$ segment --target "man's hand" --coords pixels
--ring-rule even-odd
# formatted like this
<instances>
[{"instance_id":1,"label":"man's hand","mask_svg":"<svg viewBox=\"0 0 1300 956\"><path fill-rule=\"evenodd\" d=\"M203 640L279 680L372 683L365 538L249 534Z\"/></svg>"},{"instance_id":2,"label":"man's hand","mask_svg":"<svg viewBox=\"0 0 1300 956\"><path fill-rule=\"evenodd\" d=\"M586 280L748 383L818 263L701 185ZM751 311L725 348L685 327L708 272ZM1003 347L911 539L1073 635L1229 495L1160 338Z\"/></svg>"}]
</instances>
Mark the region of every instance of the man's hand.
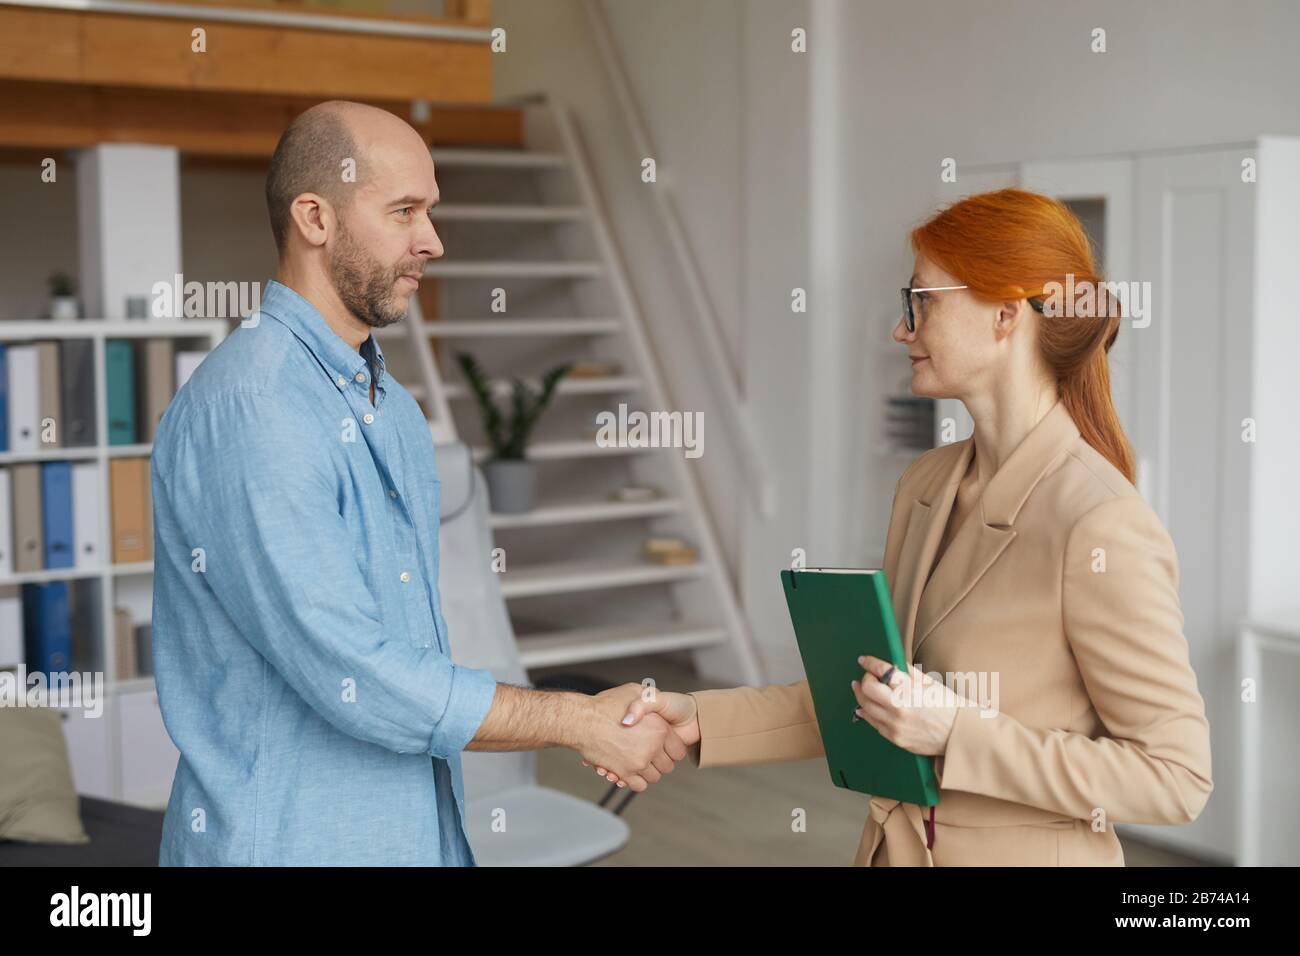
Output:
<instances>
[{"instance_id":1,"label":"man's hand","mask_svg":"<svg viewBox=\"0 0 1300 956\"><path fill-rule=\"evenodd\" d=\"M599 697L618 702L625 710L621 719L623 731L633 730L648 721L666 722L682 746L681 755L673 759L678 760L685 756L686 749L698 743L701 735L697 718L695 700L690 695L660 691L657 687L637 684L626 684L605 692ZM616 784L623 785L619 775L610 766L599 761L584 759L584 765L596 763L596 772Z\"/></svg>"},{"instance_id":2,"label":"man's hand","mask_svg":"<svg viewBox=\"0 0 1300 956\"><path fill-rule=\"evenodd\" d=\"M612 782L639 792L661 779L662 775L671 772L676 762L686 756L688 746L660 715L651 713L623 725L630 701L641 697L641 684L626 684L589 698L593 717L578 749L585 765L594 764L605 770L603 774Z\"/></svg>"},{"instance_id":3,"label":"man's hand","mask_svg":"<svg viewBox=\"0 0 1300 956\"><path fill-rule=\"evenodd\" d=\"M687 747L658 714L649 714L633 726L623 724L629 703L641 695L641 685L630 684L593 696L570 692L538 690L497 683L492 705L465 749L480 752L520 751L561 745L579 752L585 763L597 763L614 771L605 773L613 782L640 792L672 770L675 762L686 757Z\"/></svg>"}]
</instances>

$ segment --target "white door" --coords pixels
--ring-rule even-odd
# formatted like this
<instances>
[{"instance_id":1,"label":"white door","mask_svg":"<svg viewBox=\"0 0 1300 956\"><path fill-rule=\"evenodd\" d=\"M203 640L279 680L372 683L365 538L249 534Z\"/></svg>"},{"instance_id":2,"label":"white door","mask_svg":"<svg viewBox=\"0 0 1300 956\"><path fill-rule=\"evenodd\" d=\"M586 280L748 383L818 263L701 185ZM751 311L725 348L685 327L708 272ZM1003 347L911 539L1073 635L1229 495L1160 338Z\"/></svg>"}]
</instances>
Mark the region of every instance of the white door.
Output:
<instances>
[{"instance_id":1,"label":"white door","mask_svg":"<svg viewBox=\"0 0 1300 956\"><path fill-rule=\"evenodd\" d=\"M1241 161L1250 151L1231 148L1140 157L1137 166L1137 278L1151 283L1152 297L1149 326L1131 329L1135 362L1131 437L1142 464L1144 492L1173 538L1178 554L1184 629L1211 725L1215 794L1197 822L1182 828L1141 827L1143 837L1229 856L1233 851L1238 707L1235 647L1237 625L1245 609L1249 446L1240 441L1240 419L1248 413L1252 328L1254 190L1241 179Z\"/></svg>"}]
</instances>

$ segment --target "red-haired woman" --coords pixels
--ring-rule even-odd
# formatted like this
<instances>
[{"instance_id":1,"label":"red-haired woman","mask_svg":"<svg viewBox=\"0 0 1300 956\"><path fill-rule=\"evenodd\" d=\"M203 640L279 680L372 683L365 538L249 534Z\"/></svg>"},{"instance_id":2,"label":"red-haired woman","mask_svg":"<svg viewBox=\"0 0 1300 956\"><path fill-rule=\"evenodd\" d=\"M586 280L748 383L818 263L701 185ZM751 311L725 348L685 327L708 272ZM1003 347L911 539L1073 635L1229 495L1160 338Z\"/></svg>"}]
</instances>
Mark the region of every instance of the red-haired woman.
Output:
<instances>
[{"instance_id":1,"label":"red-haired woman","mask_svg":"<svg viewBox=\"0 0 1300 956\"><path fill-rule=\"evenodd\" d=\"M1182 630L1176 549L1159 519L1135 489L1133 458L1111 400L1107 354L1122 322L1106 298L1085 231L1066 205L1036 193L1010 189L968 197L941 211L911 234L915 264L894 338L913 360L912 389L916 395L961 399L974 421L973 437L924 452L900 476L893 504L884 564L911 674L904 675L885 662L864 657L864 676L854 687L864 717L891 741L913 753L934 756L941 801L932 809L873 796L855 863L866 865L1124 865L1114 823L1184 824L1198 817L1212 790L1209 726ZM674 724L700 767L812 758L824 753L807 683L640 697L638 685L627 685L632 714L658 711ZM999 691L994 706L941 691L943 705L909 706L913 678L930 684L935 674L991 675ZM1045 306L1045 297L1072 285L1078 298Z\"/></svg>"}]
</instances>

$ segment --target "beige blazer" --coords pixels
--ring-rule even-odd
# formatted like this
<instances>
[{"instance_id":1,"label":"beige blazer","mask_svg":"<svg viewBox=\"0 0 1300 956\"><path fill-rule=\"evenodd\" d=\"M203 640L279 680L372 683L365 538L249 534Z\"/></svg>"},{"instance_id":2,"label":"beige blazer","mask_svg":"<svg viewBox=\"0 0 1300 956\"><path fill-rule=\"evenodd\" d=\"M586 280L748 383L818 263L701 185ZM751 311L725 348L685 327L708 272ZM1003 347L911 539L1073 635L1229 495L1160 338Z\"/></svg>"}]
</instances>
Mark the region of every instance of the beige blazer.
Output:
<instances>
[{"instance_id":1,"label":"beige blazer","mask_svg":"<svg viewBox=\"0 0 1300 956\"><path fill-rule=\"evenodd\" d=\"M1083 439L1064 405L1058 402L995 473L927 581L958 487L974 452L971 439L928 451L911 463L897 484L883 561L907 659L927 674L986 673L984 705L959 709L945 752L934 762L942 796L934 812L933 845L927 849L928 808L872 796L868 817L854 861L856 865L1124 865L1114 823L1184 824L1198 817L1212 790L1209 728L1182 629L1176 549L1156 515L1127 479ZM696 692L701 738L691 757L701 767L814 758L824 754L806 681L788 685Z\"/></svg>"}]
</instances>

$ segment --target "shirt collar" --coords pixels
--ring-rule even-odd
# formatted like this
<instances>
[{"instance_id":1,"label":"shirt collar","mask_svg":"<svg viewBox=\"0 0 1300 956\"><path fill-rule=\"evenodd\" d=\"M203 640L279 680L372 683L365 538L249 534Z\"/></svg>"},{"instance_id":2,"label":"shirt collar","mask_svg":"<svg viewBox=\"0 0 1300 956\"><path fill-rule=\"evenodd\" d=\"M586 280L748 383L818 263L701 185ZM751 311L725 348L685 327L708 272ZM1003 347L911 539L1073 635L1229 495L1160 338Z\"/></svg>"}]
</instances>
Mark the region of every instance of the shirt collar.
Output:
<instances>
[{"instance_id":1,"label":"shirt collar","mask_svg":"<svg viewBox=\"0 0 1300 956\"><path fill-rule=\"evenodd\" d=\"M284 324L304 343L329 374L336 387L342 389L356 383L356 375L365 373L368 367L376 387L381 387L385 366L385 360L377 339L372 332L357 351L333 331L318 310L300 294L275 280L270 280L265 287L261 300L260 311Z\"/></svg>"},{"instance_id":2,"label":"shirt collar","mask_svg":"<svg viewBox=\"0 0 1300 956\"><path fill-rule=\"evenodd\" d=\"M368 338L361 344L361 353L371 365L375 382L378 387L382 387L384 374L386 368L385 359L377 339L372 331Z\"/></svg>"}]
</instances>

